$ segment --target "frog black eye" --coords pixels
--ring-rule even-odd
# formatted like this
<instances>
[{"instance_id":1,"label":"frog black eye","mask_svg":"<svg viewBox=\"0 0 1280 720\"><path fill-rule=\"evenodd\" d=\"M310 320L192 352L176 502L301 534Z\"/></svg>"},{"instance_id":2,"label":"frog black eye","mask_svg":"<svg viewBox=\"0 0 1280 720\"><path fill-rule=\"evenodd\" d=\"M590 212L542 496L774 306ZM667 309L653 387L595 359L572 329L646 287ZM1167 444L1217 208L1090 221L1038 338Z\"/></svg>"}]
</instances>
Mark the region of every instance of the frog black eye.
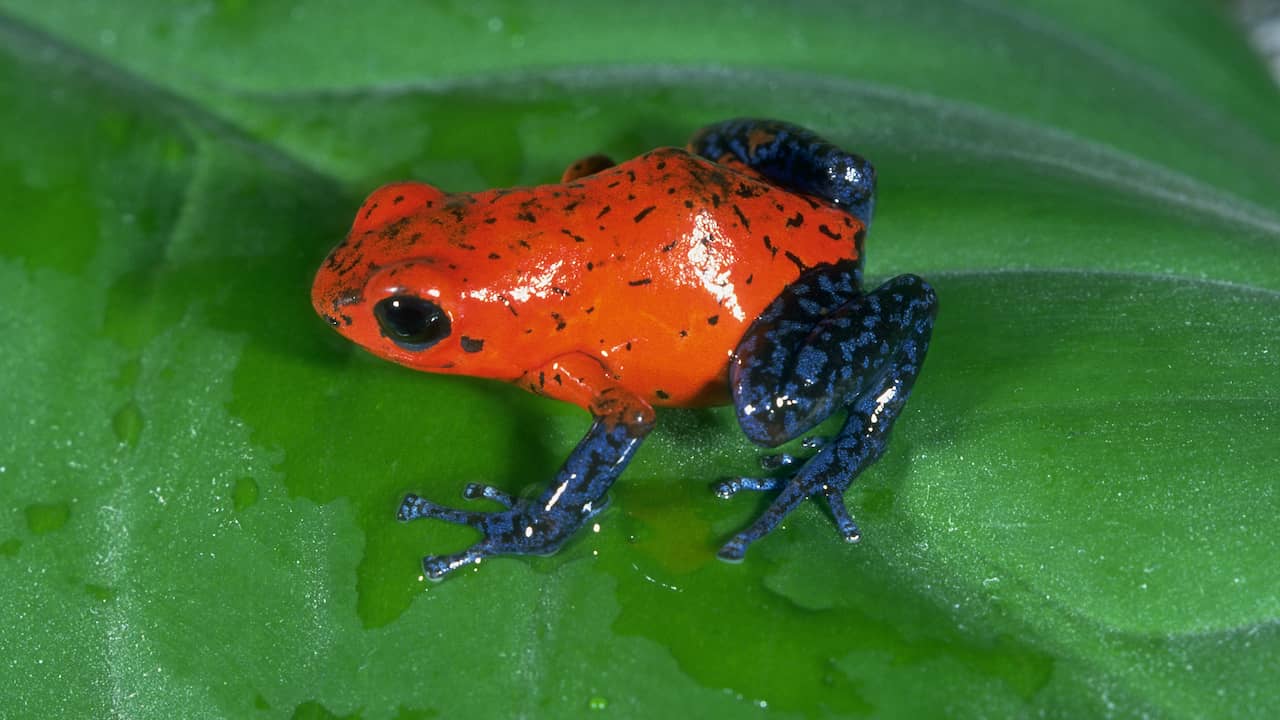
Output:
<instances>
[{"instance_id":1,"label":"frog black eye","mask_svg":"<svg viewBox=\"0 0 1280 720\"><path fill-rule=\"evenodd\" d=\"M374 308L374 313L383 334L404 349L414 351L425 350L450 335L450 320L438 305L411 295L394 295L379 301Z\"/></svg>"}]
</instances>

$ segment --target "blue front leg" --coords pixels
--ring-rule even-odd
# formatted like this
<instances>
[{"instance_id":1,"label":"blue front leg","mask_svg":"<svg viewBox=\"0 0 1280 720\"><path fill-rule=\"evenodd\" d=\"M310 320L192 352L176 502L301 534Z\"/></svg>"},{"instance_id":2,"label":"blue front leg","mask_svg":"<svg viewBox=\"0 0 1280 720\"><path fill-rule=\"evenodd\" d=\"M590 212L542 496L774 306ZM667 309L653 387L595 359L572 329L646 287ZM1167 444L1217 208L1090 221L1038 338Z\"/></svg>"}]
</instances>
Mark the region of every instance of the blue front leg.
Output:
<instances>
[{"instance_id":1,"label":"blue front leg","mask_svg":"<svg viewBox=\"0 0 1280 720\"><path fill-rule=\"evenodd\" d=\"M780 295L751 326L739 344L730 368L730 379L740 425L751 440L768 448L794 439L842 409L849 413L840 431L786 483L769 508L754 523L725 544L718 555L726 560L741 560L749 544L769 533L806 497L824 496L843 538L854 543L861 535L845 506L844 493L856 477L883 454L891 427L907 400L926 353L937 308L935 292L924 280L908 274L894 278L869 294L862 294L856 281L856 263L849 261L810 269ZM778 483L741 480L718 485L717 492L726 497L741 489L773 489Z\"/></svg>"},{"instance_id":2,"label":"blue front leg","mask_svg":"<svg viewBox=\"0 0 1280 720\"><path fill-rule=\"evenodd\" d=\"M547 555L555 552L590 518L604 507L607 491L626 466L653 424L652 410L628 408L603 416L598 414L589 431L572 452L548 489L538 499L518 499L496 488L473 484L466 487L464 496L471 499L485 497L506 506L506 510L494 512L464 511L440 505L411 494L405 497L397 514L401 521L432 518L472 527L483 533L482 539L464 551L450 555L428 556L422 560L427 578L437 580L457 569L497 554L524 554Z\"/></svg>"}]
</instances>

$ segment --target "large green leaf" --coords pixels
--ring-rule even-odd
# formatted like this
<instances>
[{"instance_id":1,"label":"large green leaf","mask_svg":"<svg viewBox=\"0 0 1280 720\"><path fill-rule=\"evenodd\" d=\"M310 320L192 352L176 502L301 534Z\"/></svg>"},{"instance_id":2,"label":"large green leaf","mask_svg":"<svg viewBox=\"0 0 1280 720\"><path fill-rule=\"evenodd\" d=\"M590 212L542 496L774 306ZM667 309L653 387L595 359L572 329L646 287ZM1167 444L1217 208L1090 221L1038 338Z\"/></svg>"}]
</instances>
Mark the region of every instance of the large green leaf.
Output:
<instances>
[{"instance_id":1,"label":"large green leaf","mask_svg":"<svg viewBox=\"0 0 1280 720\"><path fill-rule=\"evenodd\" d=\"M935 716L1273 716L1280 713L1280 533L1280 461L1280 98L1215 3L995 2L653 4L397 3L57 3L4 0L0 14L0 331L0 428L0 717L125 717L738 717L765 709L782 717ZM420 579L418 557L468 544L469 531L436 523L395 524L393 508L407 489L444 501L473 479L527 492L548 478L588 424L580 411L486 382L422 375L372 359L331 333L308 307L309 278L368 190L389 179L420 178L456 190L553 180L569 160L600 149L621 157L682 140L703 122L736 115L778 116L810 126L873 159L882 178L869 273L917 272L933 280L943 304L927 367L887 454L848 497L867 539L843 546L822 510L809 503L737 566L715 561L714 548L761 509L764 499L714 500L711 480L752 470L756 457L727 411L667 411L592 531L552 558L495 560L437 586Z\"/></svg>"}]
</instances>

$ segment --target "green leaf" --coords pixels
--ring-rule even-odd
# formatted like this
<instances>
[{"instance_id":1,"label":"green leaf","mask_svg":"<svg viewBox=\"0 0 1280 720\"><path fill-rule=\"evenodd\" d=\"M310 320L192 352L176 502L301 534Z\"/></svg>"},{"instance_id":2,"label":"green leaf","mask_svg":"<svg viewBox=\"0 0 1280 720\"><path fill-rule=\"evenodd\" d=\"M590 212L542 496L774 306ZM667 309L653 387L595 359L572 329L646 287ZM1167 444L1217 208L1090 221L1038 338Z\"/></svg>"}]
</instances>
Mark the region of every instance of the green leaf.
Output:
<instances>
[{"instance_id":1,"label":"green leaf","mask_svg":"<svg viewBox=\"0 0 1280 720\"><path fill-rule=\"evenodd\" d=\"M0 617L0 706L16 717L738 717L766 709L778 717L1061 716L1271 716L1280 713L1277 459L1280 447L1280 98L1216 3L996 2L648 4L398 3L4 3L0 3L0 326L8 340L0 363ZM876 278L910 270L934 282L942 307L927 366L886 454L848 496L866 537L857 547L840 543L825 512L809 502L737 566L717 562L714 549L762 508L765 498L713 499L711 480L754 470L757 456L726 409L666 411L593 529L550 558L498 558L437 586L420 578L419 557L466 546L471 532L437 523L396 524L393 511L406 490L447 501L469 480L535 493L587 428L582 412L485 381L423 375L373 359L330 332L308 306L309 279L368 191L385 181L417 177L456 191L553 181L570 160L600 150L621 158L683 139L708 120L751 115L782 117L812 127L873 160L882 180L868 270Z\"/></svg>"}]
</instances>

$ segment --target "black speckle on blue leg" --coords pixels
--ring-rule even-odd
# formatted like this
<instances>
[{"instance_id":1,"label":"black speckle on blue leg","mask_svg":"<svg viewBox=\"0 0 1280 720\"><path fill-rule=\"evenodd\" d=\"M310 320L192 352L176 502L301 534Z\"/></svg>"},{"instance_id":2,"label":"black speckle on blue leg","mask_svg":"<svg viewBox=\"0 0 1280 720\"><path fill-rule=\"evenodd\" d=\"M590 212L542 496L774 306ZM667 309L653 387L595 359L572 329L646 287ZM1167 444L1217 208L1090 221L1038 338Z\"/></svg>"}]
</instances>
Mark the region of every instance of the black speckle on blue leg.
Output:
<instances>
[{"instance_id":1,"label":"black speckle on blue leg","mask_svg":"<svg viewBox=\"0 0 1280 720\"><path fill-rule=\"evenodd\" d=\"M471 527L481 532L482 539L464 551L449 555L429 556L423 559L424 572L429 579L438 580L455 570L497 554L546 555L555 552L587 521L605 506L607 490L625 467L652 426L650 413L631 411L624 407L608 417L597 417L587 434L570 455L549 488L538 498L517 498L499 489L477 484L468 485L462 494L469 499L486 498L504 505L506 509L494 512L464 511L440 505L414 495L405 496L397 515L401 521L431 518Z\"/></svg>"},{"instance_id":2,"label":"black speckle on blue leg","mask_svg":"<svg viewBox=\"0 0 1280 720\"><path fill-rule=\"evenodd\" d=\"M752 440L771 447L797 437L842 408L848 412L841 430L795 472L767 510L721 549L721 558L738 561L751 543L769 533L806 497L823 495L842 538L855 543L862 535L844 504L844 494L858 474L884 454L891 426L905 404L926 354L937 306L934 292L920 277L902 275L863 296L850 281L849 263L815 267L780 295L753 324L740 343L729 373L740 424ZM739 481L734 490L754 488Z\"/></svg>"},{"instance_id":3,"label":"black speckle on blue leg","mask_svg":"<svg viewBox=\"0 0 1280 720\"><path fill-rule=\"evenodd\" d=\"M782 187L829 200L860 220L865 228L869 226L874 209L876 175L873 166L859 155L845 151L804 128L783 121L754 119L734 119L706 126L689 141L689 150L712 160L730 156L751 167Z\"/></svg>"}]
</instances>

